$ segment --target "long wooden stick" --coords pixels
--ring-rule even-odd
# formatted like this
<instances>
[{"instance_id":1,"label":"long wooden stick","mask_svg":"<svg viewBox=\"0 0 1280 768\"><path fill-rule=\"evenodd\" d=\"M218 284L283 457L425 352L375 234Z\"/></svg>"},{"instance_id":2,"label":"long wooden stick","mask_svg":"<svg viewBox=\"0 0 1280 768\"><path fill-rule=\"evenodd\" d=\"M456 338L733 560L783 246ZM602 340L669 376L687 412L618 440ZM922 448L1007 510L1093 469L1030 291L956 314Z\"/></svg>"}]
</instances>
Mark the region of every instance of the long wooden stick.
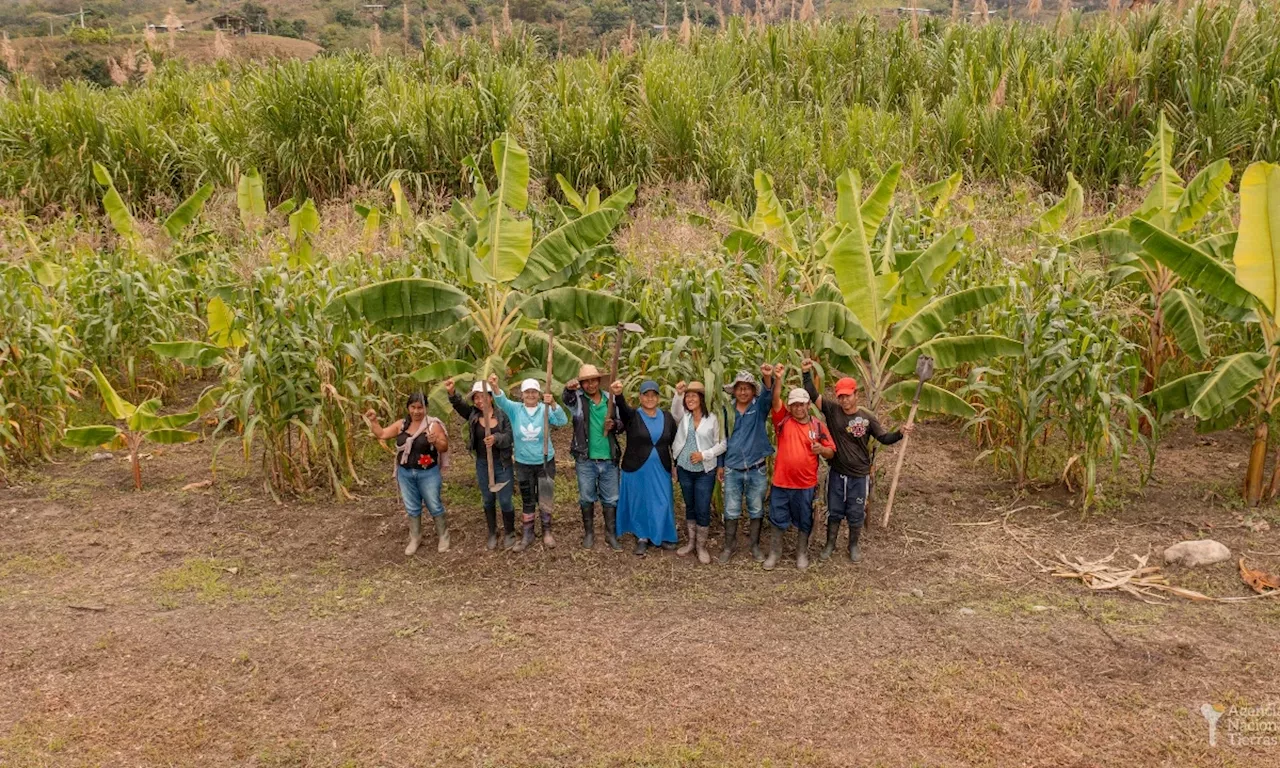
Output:
<instances>
[{"instance_id":1,"label":"long wooden stick","mask_svg":"<svg viewBox=\"0 0 1280 768\"><path fill-rule=\"evenodd\" d=\"M887 527L894 501L901 471L909 439L909 434L904 432L894 471L883 517L881 527ZM917 389L906 423L908 427L912 425L916 414L923 382L919 382Z\"/></svg>"},{"instance_id":2,"label":"long wooden stick","mask_svg":"<svg viewBox=\"0 0 1280 768\"><path fill-rule=\"evenodd\" d=\"M554 332L549 328L546 333L548 348L545 386L547 394L551 392L551 385L553 369L553 358ZM544 467L548 463L550 444L549 406L543 403L544 417L543 443Z\"/></svg>"},{"instance_id":3,"label":"long wooden stick","mask_svg":"<svg viewBox=\"0 0 1280 768\"><path fill-rule=\"evenodd\" d=\"M616 329L615 342L611 368L610 384L617 380L621 349L622 345L622 338L624 331L622 324L619 324ZM616 416L616 407L613 396L608 397L609 402L608 419L615 420Z\"/></svg>"}]
</instances>

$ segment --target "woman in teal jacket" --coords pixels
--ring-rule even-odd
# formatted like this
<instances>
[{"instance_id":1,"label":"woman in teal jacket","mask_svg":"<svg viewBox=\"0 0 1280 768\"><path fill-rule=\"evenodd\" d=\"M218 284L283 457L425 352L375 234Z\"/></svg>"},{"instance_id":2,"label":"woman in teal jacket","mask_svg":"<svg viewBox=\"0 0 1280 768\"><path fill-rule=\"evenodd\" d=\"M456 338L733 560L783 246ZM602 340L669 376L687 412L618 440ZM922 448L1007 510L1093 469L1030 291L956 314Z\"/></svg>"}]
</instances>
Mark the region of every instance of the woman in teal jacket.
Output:
<instances>
[{"instance_id":1,"label":"woman in teal jacket","mask_svg":"<svg viewBox=\"0 0 1280 768\"><path fill-rule=\"evenodd\" d=\"M548 435L544 441L544 420L554 428L568 424L567 415L550 393L543 393L540 383L534 379L526 379L521 383L522 402L518 403L507 398L497 385L498 379L494 374L489 379L495 393L495 404L505 412L513 427L515 475L521 492L523 532L522 538L511 550L518 552L525 550L533 542L536 513L540 508L544 546L551 548L556 545L551 530L555 468L554 461L554 447Z\"/></svg>"}]
</instances>

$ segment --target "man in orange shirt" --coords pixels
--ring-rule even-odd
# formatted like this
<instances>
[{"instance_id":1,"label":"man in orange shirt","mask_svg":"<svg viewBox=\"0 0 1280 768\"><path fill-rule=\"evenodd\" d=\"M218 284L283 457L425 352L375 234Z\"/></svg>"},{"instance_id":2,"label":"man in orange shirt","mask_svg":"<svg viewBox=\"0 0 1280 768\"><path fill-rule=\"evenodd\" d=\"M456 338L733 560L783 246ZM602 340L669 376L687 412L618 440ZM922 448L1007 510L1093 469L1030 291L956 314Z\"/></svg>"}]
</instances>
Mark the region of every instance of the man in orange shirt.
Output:
<instances>
[{"instance_id":1,"label":"man in orange shirt","mask_svg":"<svg viewBox=\"0 0 1280 768\"><path fill-rule=\"evenodd\" d=\"M819 457L830 459L835 453L835 445L825 425L812 418L810 396L804 388L791 389L783 405L782 386L785 370L781 364L772 367L772 419L774 424L777 446L769 514L771 529L770 550L763 565L765 570L772 570L780 559L783 533L794 524L798 532L796 566L803 571L808 568L808 539L813 527L813 502L818 480Z\"/></svg>"}]
</instances>

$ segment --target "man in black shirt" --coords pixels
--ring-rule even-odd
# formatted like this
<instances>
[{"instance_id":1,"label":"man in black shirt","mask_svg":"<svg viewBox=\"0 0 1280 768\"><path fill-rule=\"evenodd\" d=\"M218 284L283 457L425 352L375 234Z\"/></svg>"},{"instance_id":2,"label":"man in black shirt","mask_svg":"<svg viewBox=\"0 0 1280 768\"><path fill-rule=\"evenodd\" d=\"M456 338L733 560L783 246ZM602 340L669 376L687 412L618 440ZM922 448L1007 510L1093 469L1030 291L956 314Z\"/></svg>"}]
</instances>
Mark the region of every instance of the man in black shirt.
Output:
<instances>
[{"instance_id":1,"label":"man in black shirt","mask_svg":"<svg viewBox=\"0 0 1280 768\"><path fill-rule=\"evenodd\" d=\"M847 519L849 526L849 559L856 564L862 560L858 544L865 517L865 507L872 461L868 441L873 437L882 444L889 445L901 440L904 431L911 432L915 426L904 426L902 431L887 432L872 413L858 407L857 385L854 379L845 376L836 382L834 402L821 395L813 379L811 360L805 360L802 366L804 387L822 413L836 445L836 454L828 461L830 470L828 478L827 501L828 512L826 543L819 557L824 561L829 559L835 548L841 521Z\"/></svg>"}]
</instances>

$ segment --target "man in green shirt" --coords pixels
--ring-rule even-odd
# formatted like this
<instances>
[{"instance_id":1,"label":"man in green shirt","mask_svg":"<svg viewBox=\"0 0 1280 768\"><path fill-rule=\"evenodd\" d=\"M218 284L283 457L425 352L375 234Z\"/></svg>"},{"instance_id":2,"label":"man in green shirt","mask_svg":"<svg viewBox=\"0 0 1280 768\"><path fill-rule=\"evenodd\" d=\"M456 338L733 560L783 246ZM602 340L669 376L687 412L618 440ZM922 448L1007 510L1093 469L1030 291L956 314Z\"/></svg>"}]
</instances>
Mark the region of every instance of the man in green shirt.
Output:
<instances>
[{"instance_id":1,"label":"man in green shirt","mask_svg":"<svg viewBox=\"0 0 1280 768\"><path fill-rule=\"evenodd\" d=\"M610 395L600 389L601 374L594 365L583 365L577 378L567 383L562 397L565 408L572 415L573 433L570 452L574 456L584 531L583 548L590 549L594 546L595 503L600 502L604 519L606 542L611 549L621 550L616 538L616 513L619 483L618 464L620 452L616 437L615 422L608 418Z\"/></svg>"}]
</instances>

